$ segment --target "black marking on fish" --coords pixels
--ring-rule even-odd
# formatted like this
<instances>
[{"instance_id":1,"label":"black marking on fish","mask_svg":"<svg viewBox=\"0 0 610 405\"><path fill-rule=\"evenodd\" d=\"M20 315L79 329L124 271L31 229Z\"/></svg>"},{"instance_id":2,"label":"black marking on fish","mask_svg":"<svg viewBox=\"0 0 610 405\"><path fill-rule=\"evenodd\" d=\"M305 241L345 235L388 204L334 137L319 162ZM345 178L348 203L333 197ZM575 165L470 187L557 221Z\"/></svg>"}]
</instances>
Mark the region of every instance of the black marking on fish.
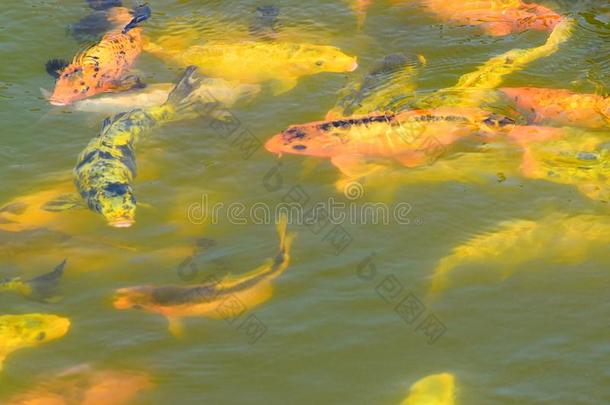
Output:
<instances>
[{"instance_id":1,"label":"black marking on fish","mask_svg":"<svg viewBox=\"0 0 610 405\"><path fill-rule=\"evenodd\" d=\"M61 73L69 64L68 62L62 59L51 59L46 62L45 67L47 73L56 79L59 79Z\"/></svg>"},{"instance_id":2,"label":"black marking on fish","mask_svg":"<svg viewBox=\"0 0 610 405\"><path fill-rule=\"evenodd\" d=\"M78 164L76 168L77 172L79 170L85 165L89 163L94 159L97 154L97 150L90 152L86 155L83 158Z\"/></svg>"},{"instance_id":3,"label":"black marking on fish","mask_svg":"<svg viewBox=\"0 0 610 405\"><path fill-rule=\"evenodd\" d=\"M588 152L579 152L577 155L577 159L585 161L594 161L598 160L598 156L594 153Z\"/></svg>"},{"instance_id":4,"label":"black marking on fish","mask_svg":"<svg viewBox=\"0 0 610 405\"><path fill-rule=\"evenodd\" d=\"M111 195L116 196L121 196L125 194L129 191L131 185L124 183L114 182L116 183L110 183L105 186L104 189L107 192Z\"/></svg>"},{"instance_id":5,"label":"black marking on fish","mask_svg":"<svg viewBox=\"0 0 610 405\"><path fill-rule=\"evenodd\" d=\"M294 150L303 151L301 150L306 150L308 146L304 145L298 144L300 145L294 145L293 148Z\"/></svg>"},{"instance_id":6,"label":"black marking on fish","mask_svg":"<svg viewBox=\"0 0 610 405\"><path fill-rule=\"evenodd\" d=\"M151 299L153 304L164 306L173 306L196 303L211 302L219 296L222 292L217 289L214 284L207 284L201 286L191 287L169 286L154 288L151 293Z\"/></svg>"},{"instance_id":7,"label":"black marking on fish","mask_svg":"<svg viewBox=\"0 0 610 405\"><path fill-rule=\"evenodd\" d=\"M394 114L383 114L385 115L372 116L362 117L364 118L344 119L327 122L319 125L318 126L319 129L325 132L338 128L346 129L353 126L362 125L368 125L376 123L389 123L394 120L395 116Z\"/></svg>"}]
</instances>

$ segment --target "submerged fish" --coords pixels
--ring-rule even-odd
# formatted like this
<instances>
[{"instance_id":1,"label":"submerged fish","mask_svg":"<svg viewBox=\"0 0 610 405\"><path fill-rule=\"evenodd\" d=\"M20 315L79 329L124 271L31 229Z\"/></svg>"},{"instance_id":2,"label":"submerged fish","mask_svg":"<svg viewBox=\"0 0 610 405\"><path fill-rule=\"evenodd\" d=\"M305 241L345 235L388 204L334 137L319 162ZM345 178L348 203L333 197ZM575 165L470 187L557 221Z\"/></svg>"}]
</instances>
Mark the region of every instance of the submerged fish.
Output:
<instances>
[{"instance_id":1,"label":"submerged fish","mask_svg":"<svg viewBox=\"0 0 610 405\"><path fill-rule=\"evenodd\" d=\"M508 131L514 127L514 121L476 108L448 108L428 110L416 110L382 114L376 113L364 116L355 116L333 121L324 121L292 126L268 140L265 146L268 151L278 154L284 153L329 158L333 164L349 177L360 176L369 170L361 167L365 158L392 158L407 167L416 167L431 162L444 154L447 148L458 141L472 135L482 135Z\"/></svg>"},{"instance_id":2,"label":"submerged fish","mask_svg":"<svg viewBox=\"0 0 610 405\"><path fill-rule=\"evenodd\" d=\"M390 110L390 106L394 107L400 101L414 97L415 87L413 80L417 74L418 68L424 64L425 60L422 56L416 56L405 54L392 54L387 56L372 69L366 76L352 83L343 90L340 98L333 109L326 116L325 120L332 120L347 116L367 114L378 111L384 112Z\"/></svg>"},{"instance_id":3,"label":"submerged fish","mask_svg":"<svg viewBox=\"0 0 610 405\"><path fill-rule=\"evenodd\" d=\"M132 12L122 8L116 8L116 20L121 23L120 27L109 32L96 44L74 57L73 61L69 63L59 60L50 60L46 66L47 72L57 79L53 93L49 95L49 102L54 105L65 105L102 93L112 91L121 91L142 85L137 78L127 76L129 70L132 66L142 50L141 28L136 25L149 18L151 12L149 6L140 6Z\"/></svg>"},{"instance_id":4,"label":"submerged fish","mask_svg":"<svg viewBox=\"0 0 610 405\"><path fill-rule=\"evenodd\" d=\"M273 293L272 281L283 273L288 267L290 260L290 247L294 238L294 234L286 234L287 218L284 214L280 219L278 226L280 241L279 253L274 259L270 259L258 268L246 274L234 277L228 277L219 282L193 286L163 286L159 287L150 285L118 289L114 302L114 307L119 310L132 309L138 309L162 315L168 319L170 332L179 337L182 333L181 317L207 317L215 319L220 319L233 316L225 313L224 305L237 305L240 314L253 308L269 300Z\"/></svg>"},{"instance_id":5,"label":"submerged fish","mask_svg":"<svg viewBox=\"0 0 610 405\"><path fill-rule=\"evenodd\" d=\"M550 31L563 19L561 15L550 9L535 3L525 3L520 0L462 0L458 2L449 2L445 0L418 0L429 12L436 15L440 20L462 25L480 26L488 35L501 36L530 30L545 31ZM395 3L406 3L414 0L394 0Z\"/></svg>"},{"instance_id":6,"label":"submerged fish","mask_svg":"<svg viewBox=\"0 0 610 405\"><path fill-rule=\"evenodd\" d=\"M116 370L91 370L90 366L85 365L63 372L52 378L45 378L35 387L27 392L13 396L4 404L11 405L127 405L134 403L140 393L153 387L150 376L144 373L139 372Z\"/></svg>"},{"instance_id":7,"label":"submerged fish","mask_svg":"<svg viewBox=\"0 0 610 405\"><path fill-rule=\"evenodd\" d=\"M367 16L367 12L372 3L372 0L348 0L349 4L353 11L357 17L357 24L360 29L363 26Z\"/></svg>"},{"instance_id":8,"label":"submerged fish","mask_svg":"<svg viewBox=\"0 0 610 405\"><path fill-rule=\"evenodd\" d=\"M146 109L139 109L117 115L112 119L106 119L98 137L94 138L79 156L77 165L74 170L75 182L81 196L91 210L103 215L111 227L129 227L135 222L136 200L132 184L136 174L135 145L142 132L175 120L197 117L202 109L202 104L197 97L192 97L193 92L199 88L200 81L196 76L195 67L189 67L163 105ZM76 205L67 200L68 209Z\"/></svg>"},{"instance_id":9,"label":"submerged fish","mask_svg":"<svg viewBox=\"0 0 610 405\"><path fill-rule=\"evenodd\" d=\"M261 6L256 8L256 18L250 26L249 29L251 35L256 38L271 40L277 39L278 31L278 19L280 12L279 8L272 6Z\"/></svg>"},{"instance_id":10,"label":"submerged fish","mask_svg":"<svg viewBox=\"0 0 610 405\"><path fill-rule=\"evenodd\" d=\"M419 99L412 103L412 108L436 108L440 106L480 107L484 104L494 105L505 104L497 89L507 76L524 69L528 65L535 61L552 55L558 51L560 46L568 41L572 35L575 21L571 19L563 19L553 30L551 34L543 45L531 48L513 49L490 59L473 71L461 76L455 85L438 91L431 95Z\"/></svg>"},{"instance_id":11,"label":"submerged fish","mask_svg":"<svg viewBox=\"0 0 610 405\"><path fill-rule=\"evenodd\" d=\"M164 46L160 40L156 43L150 42L145 46L145 50L162 59L179 66L196 65L203 74L246 83L259 83L273 81L275 95L291 90L296 86L300 77L327 72L352 72L358 67L355 57L348 56L336 47L273 41L245 41L233 43L209 42L204 45L195 45L187 48Z\"/></svg>"},{"instance_id":12,"label":"submerged fish","mask_svg":"<svg viewBox=\"0 0 610 405\"><path fill-rule=\"evenodd\" d=\"M592 199L606 202L610 201L610 142L605 133L584 133L580 131L570 131L556 128L556 136L547 136L535 142L528 140L524 141L520 138L516 138L523 148L523 162L521 166L522 173L526 178L538 179L560 184L574 185L584 195Z\"/></svg>"},{"instance_id":13,"label":"submerged fish","mask_svg":"<svg viewBox=\"0 0 610 405\"><path fill-rule=\"evenodd\" d=\"M409 395L400 405L455 405L455 378L453 374L445 373L440 374L431 375L418 381L411 386Z\"/></svg>"},{"instance_id":14,"label":"submerged fish","mask_svg":"<svg viewBox=\"0 0 610 405\"><path fill-rule=\"evenodd\" d=\"M63 275L67 261L65 260L51 272L26 281L22 280L21 277L17 277L3 280L0 280L0 291L15 291L28 298L39 301L46 302L50 302L57 301L60 297L58 294L59 283Z\"/></svg>"},{"instance_id":15,"label":"submerged fish","mask_svg":"<svg viewBox=\"0 0 610 405\"><path fill-rule=\"evenodd\" d=\"M116 114L133 109L143 109L161 105L165 102L175 85L170 83L148 85L142 89L132 90L120 93L103 95L75 102L74 108L80 111L110 114ZM235 82L230 82L223 79L209 78L201 78L201 83L198 89L194 90L192 97L199 97L202 102L217 102L224 107L231 107L240 101L247 101L255 97L261 90L260 85L252 84L242 84ZM213 115L219 111L215 110L210 113L216 118L222 119L223 117Z\"/></svg>"},{"instance_id":16,"label":"submerged fish","mask_svg":"<svg viewBox=\"0 0 610 405\"><path fill-rule=\"evenodd\" d=\"M54 315L42 314L26 314L22 315L0 315L0 371L5 360L11 353L20 349L39 346L40 345L63 337L68 331L70 327L70 320L66 318Z\"/></svg>"},{"instance_id":17,"label":"submerged fish","mask_svg":"<svg viewBox=\"0 0 610 405\"><path fill-rule=\"evenodd\" d=\"M538 260L549 260L555 263L570 264L580 263L598 249L605 249L610 242L610 218L606 215L592 215L584 214L572 216L567 214L552 214L535 221L520 219L500 222L494 230L482 233L455 247L451 253L439 262L433 273L430 294L433 298L450 287L450 276L456 269L464 267L482 266L486 269L494 269L503 278L510 276L514 268Z\"/></svg>"},{"instance_id":18,"label":"submerged fish","mask_svg":"<svg viewBox=\"0 0 610 405\"><path fill-rule=\"evenodd\" d=\"M539 88L501 88L500 91L508 97L515 104L519 111L533 124L582 127L595 129L610 127L610 98L605 98L599 95L591 94L578 94L568 90Z\"/></svg>"}]
</instances>

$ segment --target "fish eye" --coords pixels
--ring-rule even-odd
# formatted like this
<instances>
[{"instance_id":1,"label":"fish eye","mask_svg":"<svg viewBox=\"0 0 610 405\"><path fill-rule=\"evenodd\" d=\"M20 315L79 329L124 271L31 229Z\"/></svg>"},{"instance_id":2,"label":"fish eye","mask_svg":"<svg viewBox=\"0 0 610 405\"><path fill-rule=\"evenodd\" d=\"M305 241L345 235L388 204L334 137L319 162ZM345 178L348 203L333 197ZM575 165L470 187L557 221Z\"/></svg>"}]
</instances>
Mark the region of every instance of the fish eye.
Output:
<instances>
[{"instance_id":1,"label":"fish eye","mask_svg":"<svg viewBox=\"0 0 610 405\"><path fill-rule=\"evenodd\" d=\"M47 334L43 331L42 331L36 336L36 340L41 341L45 339L46 335Z\"/></svg>"},{"instance_id":2,"label":"fish eye","mask_svg":"<svg viewBox=\"0 0 610 405\"><path fill-rule=\"evenodd\" d=\"M324 61L322 60L318 60L317 62L316 60L316 65L319 66L320 66L324 65Z\"/></svg>"}]
</instances>

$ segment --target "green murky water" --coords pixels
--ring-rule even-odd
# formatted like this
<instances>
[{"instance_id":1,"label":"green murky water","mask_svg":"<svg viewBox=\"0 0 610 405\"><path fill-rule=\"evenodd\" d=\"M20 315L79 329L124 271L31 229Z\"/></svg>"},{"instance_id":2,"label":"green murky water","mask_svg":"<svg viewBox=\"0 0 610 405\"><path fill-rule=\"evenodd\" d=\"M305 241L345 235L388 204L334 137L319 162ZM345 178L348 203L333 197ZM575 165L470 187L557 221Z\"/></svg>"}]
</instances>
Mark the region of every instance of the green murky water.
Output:
<instances>
[{"instance_id":1,"label":"green murky water","mask_svg":"<svg viewBox=\"0 0 610 405\"><path fill-rule=\"evenodd\" d=\"M517 265L460 266L452 275L447 289L433 301L427 294L437 262L470 238L495 231L499 222L520 219L535 221L551 212L608 216L608 205L585 198L572 186L525 179L494 160L475 171L475 181L411 176L407 169L395 168L390 175L369 178L353 200L344 195L337 170L328 163L288 155L279 161L261 148L249 158L206 123L191 121L168 126L151 134L138 145L139 175L135 186L140 202L136 227L128 229L110 229L99 215L82 210L47 218L30 218L33 227L19 232L0 231L0 277L43 274L67 257L63 302L43 305L9 293L0 295L0 313L49 312L70 317L72 331L62 340L10 355L0 378L1 398L29 389L40 378L84 362L100 368L144 370L154 378L156 388L142 393L137 403L223 404L298 403L396 404L406 396L410 385L427 375L444 372L455 374L459 404L596 404L610 401L607 324L610 313L607 290L610 255L604 245L569 263L546 256L544 243L539 258ZM355 17L343 1L285 1L279 1L283 26L310 42L334 45L359 58L360 68L355 74L324 74L303 78L296 89L275 98L267 91L249 105L232 109L244 128L262 142L292 124L320 120L335 103L337 93L352 75L364 72L385 55L401 51L424 55L428 62L416 84L422 94L453 85L460 76L501 52L543 44L546 33L532 32L496 38L481 34L476 28L443 25L419 9L374 2L362 31L357 30ZM70 57L83 46L66 34L66 27L90 12L81 0L6 0L0 19L0 203L70 185L70 173L81 150L98 131L103 116L50 107L38 89L54 86L43 65L50 57ZM222 217L214 224L209 216L188 221L187 211L206 198L208 204L276 205L297 193L311 204L332 198L357 208L366 203L408 204L407 224L378 225L348 221L342 225L346 240L339 238L336 229L289 225L298 234L289 268L275 283L274 297L235 322L198 318L187 320L185 338L175 340L162 317L136 311L115 311L110 303L115 288L141 284L181 284L247 272L275 253L277 238L273 224L234 224ZM572 38L555 55L535 62L506 79L506 85L565 88L584 93L609 91L610 10L605 0L544 2L579 22ZM146 29L159 30L173 17L218 19L227 24L247 24L259 1L150 1L154 15ZM180 72L144 53L137 64L138 73L150 83L173 81ZM407 324L395 309L401 300L415 297L425 306L418 320ZM196 270L185 275L184 265L198 242L204 246L193 260ZM431 335L425 319L441 322L442 336ZM253 334L241 321L254 314L260 328Z\"/></svg>"}]
</instances>

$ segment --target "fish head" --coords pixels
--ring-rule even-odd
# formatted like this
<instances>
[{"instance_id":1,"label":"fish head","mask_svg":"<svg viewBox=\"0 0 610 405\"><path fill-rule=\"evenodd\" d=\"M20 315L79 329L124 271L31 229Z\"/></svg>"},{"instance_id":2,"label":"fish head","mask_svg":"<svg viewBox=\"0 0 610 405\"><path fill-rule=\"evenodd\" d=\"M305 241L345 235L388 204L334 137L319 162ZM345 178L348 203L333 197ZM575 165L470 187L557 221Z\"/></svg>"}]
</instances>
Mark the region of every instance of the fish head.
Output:
<instances>
[{"instance_id":1,"label":"fish head","mask_svg":"<svg viewBox=\"0 0 610 405\"><path fill-rule=\"evenodd\" d=\"M348 55L344 53L338 48L330 46L303 45L296 59L297 67L304 71L317 73L328 72L338 73L355 71L358 67L357 58Z\"/></svg>"},{"instance_id":2,"label":"fish head","mask_svg":"<svg viewBox=\"0 0 610 405\"><path fill-rule=\"evenodd\" d=\"M136 200L132 186L129 183L115 182L106 185L98 196L99 211L101 212L110 226L118 228L126 228L130 227L135 223L136 205Z\"/></svg>"},{"instance_id":3,"label":"fish head","mask_svg":"<svg viewBox=\"0 0 610 405\"><path fill-rule=\"evenodd\" d=\"M53 93L49 96L49 101L52 105L61 106L69 105L76 101L90 97L96 94L93 86L88 85L92 81L88 79L84 67L71 64L62 71L58 73L58 75Z\"/></svg>"},{"instance_id":4,"label":"fish head","mask_svg":"<svg viewBox=\"0 0 610 405\"><path fill-rule=\"evenodd\" d=\"M114 308L119 310L136 309L140 310L149 308L151 304L152 298L150 288L146 287L131 287L129 288L123 288L116 291L113 301Z\"/></svg>"},{"instance_id":5,"label":"fish head","mask_svg":"<svg viewBox=\"0 0 610 405\"><path fill-rule=\"evenodd\" d=\"M284 153L308 156L329 157L336 155L344 143L342 135L340 131L332 131L334 128L333 121L330 122L291 126L286 130L274 136L266 142L265 147L269 152L282 155Z\"/></svg>"},{"instance_id":6,"label":"fish head","mask_svg":"<svg viewBox=\"0 0 610 405\"><path fill-rule=\"evenodd\" d=\"M12 346L19 347L31 347L46 343L63 337L69 330L71 323L69 319L55 315L43 314L27 314L23 315L7 315L0 318L0 335L3 341L9 342Z\"/></svg>"}]
</instances>

